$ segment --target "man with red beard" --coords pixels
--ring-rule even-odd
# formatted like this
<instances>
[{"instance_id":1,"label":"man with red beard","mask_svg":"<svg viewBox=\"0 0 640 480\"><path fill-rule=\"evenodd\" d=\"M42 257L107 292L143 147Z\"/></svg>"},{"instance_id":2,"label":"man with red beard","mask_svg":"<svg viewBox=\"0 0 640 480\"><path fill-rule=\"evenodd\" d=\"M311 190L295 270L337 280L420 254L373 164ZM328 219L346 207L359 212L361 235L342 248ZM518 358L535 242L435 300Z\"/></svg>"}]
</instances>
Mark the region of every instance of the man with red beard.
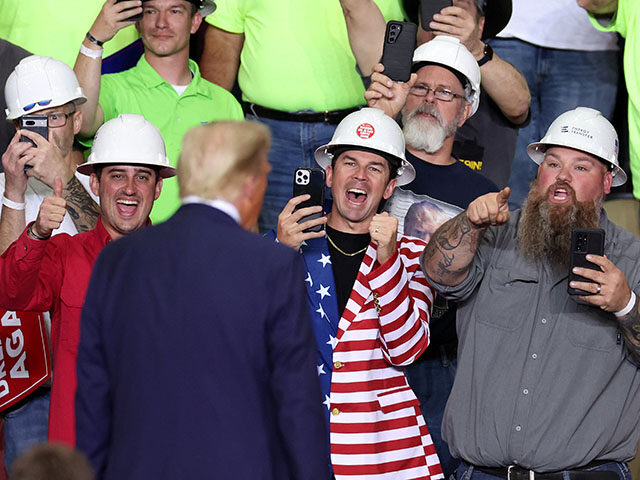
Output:
<instances>
[{"instance_id":1,"label":"man with red beard","mask_svg":"<svg viewBox=\"0 0 640 480\"><path fill-rule=\"evenodd\" d=\"M76 387L76 371L75 366L80 334L80 315L93 264L103 247L112 241L148 225L150 211L162 188L162 179L175 175L175 169L169 166L162 137L158 129L140 115L123 114L104 124L98 131L88 162L78 167L78 173L91 176L89 181L92 192L100 198L101 214L94 229L74 236L63 234L52 236L52 232L59 227L65 217L66 202L62 196L62 181L56 177L53 196L46 197L41 204L38 216L9 247L0 258L0 306L9 310L36 311L52 311L51 341L53 364L53 380L51 392L49 418L49 440L73 445L75 440L74 399Z\"/></svg>"},{"instance_id":2,"label":"man with red beard","mask_svg":"<svg viewBox=\"0 0 640 480\"><path fill-rule=\"evenodd\" d=\"M618 164L618 137L612 125L597 110L581 107L561 115L552 123L542 141L529 145L528 154L540 167L522 211L508 212L509 188L479 197L462 213L439 228L425 250L422 263L425 273L442 296L459 303L457 322L459 341L457 374L443 422L443 434L453 454L463 461L457 472L458 479L531 479L542 474L546 480L631 478L626 463L635 456L640 433L640 317L636 292L640 293L640 240L608 220L601 204L612 186L623 185L627 177ZM586 255L598 269L573 268L573 272L592 282L568 282L571 229L600 227L605 231L604 256ZM567 286L588 292L581 296L570 296Z\"/></svg>"}]
</instances>

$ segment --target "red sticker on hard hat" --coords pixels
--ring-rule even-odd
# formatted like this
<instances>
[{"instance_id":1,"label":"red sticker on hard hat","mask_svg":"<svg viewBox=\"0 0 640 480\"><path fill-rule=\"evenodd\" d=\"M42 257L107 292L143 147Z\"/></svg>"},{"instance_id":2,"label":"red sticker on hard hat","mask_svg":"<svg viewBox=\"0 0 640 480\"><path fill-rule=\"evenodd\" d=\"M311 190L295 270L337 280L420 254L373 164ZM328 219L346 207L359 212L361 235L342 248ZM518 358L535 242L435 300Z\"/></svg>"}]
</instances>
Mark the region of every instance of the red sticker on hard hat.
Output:
<instances>
[{"instance_id":1,"label":"red sticker on hard hat","mask_svg":"<svg viewBox=\"0 0 640 480\"><path fill-rule=\"evenodd\" d=\"M375 131L374 127L370 124L368 123L364 123L362 124L361 124L357 127L356 132L359 137L363 139L368 139L372 137L374 135Z\"/></svg>"}]
</instances>

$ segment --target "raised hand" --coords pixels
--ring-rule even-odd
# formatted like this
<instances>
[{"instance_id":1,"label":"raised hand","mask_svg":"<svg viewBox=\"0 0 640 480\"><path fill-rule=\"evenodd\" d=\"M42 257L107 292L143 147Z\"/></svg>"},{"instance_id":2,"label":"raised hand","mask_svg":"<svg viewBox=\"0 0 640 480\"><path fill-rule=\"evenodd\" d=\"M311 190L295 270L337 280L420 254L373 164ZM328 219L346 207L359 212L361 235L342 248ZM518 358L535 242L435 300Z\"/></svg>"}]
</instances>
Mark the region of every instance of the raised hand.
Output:
<instances>
[{"instance_id":1,"label":"raised hand","mask_svg":"<svg viewBox=\"0 0 640 480\"><path fill-rule=\"evenodd\" d=\"M53 231L60 227L66 213L66 202L62 196L63 187L61 178L57 177L54 180L53 196L46 197L43 201L40 207L37 219L32 227L32 231L37 237L44 238L50 237Z\"/></svg>"},{"instance_id":2,"label":"raised hand","mask_svg":"<svg viewBox=\"0 0 640 480\"><path fill-rule=\"evenodd\" d=\"M467 218L473 228L485 228L491 225L501 225L507 222L510 217L508 206L508 199L510 195L510 188L506 187L498 193L494 192L486 194L474 200L468 207L466 212Z\"/></svg>"},{"instance_id":3,"label":"raised hand","mask_svg":"<svg viewBox=\"0 0 640 480\"><path fill-rule=\"evenodd\" d=\"M382 213L377 214L373 217L369 226L369 232L372 240L377 246L377 262L382 265L393 256L397 248L397 238L398 222L397 218L390 216L387 211Z\"/></svg>"},{"instance_id":4,"label":"raised hand","mask_svg":"<svg viewBox=\"0 0 640 480\"><path fill-rule=\"evenodd\" d=\"M303 241L309 239L323 237L326 231L314 232L305 232L303 231L317 225L321 225L327 223L327 217L325 216L299 223L297 223L300 219L314 213L318 213L322 211L322 206L315 206L307 207L294 211L295 207L301 203L311 198L309 194L305 194L291 198L278 217L277 236L279 242L297 250L299 249Z\"/></svg>"}]
</instances>

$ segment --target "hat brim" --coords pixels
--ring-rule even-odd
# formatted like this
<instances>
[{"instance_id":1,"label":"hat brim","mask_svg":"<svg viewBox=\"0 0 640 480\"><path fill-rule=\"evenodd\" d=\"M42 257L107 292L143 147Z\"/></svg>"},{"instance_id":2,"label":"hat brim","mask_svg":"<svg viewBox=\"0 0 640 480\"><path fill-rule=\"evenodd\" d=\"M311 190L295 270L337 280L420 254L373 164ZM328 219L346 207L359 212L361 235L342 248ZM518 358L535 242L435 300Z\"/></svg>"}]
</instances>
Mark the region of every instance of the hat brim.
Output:
<instances>
[{"instance_id":1,"label":"hat brim","mask_svg":"<svg viewBox=\"0 0 640 480\"><path fill-rule=\"evenodd\" d=\"M106 162L92 163L87 162L76 167L76 171L79 173L87 176L94 172L94 167L104 167L109 165L113 165L115 164L110 162ZM157 166L157 165L144 164L134 164L152 168L159 168L158 173L161 178L169 178L174 176L178 173L175 168L170 166L166 167ZM125 164L122 165L135 165L130 163Z\"/></svg>"}]
</instances>

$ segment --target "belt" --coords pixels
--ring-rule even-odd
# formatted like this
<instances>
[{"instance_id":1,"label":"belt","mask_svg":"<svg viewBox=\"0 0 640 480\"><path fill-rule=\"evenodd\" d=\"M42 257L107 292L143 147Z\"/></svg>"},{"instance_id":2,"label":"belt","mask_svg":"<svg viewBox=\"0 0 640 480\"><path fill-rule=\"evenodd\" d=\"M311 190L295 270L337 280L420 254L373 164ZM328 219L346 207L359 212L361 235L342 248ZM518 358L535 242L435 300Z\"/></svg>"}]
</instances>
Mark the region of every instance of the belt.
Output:
<instances>
[{"instance_id":1,"label":"belt","mask_svg":"<svg viewBox=\"0 0 640 480\"><path fill-rule=\"evenodd\" d=\"M250 103L243 103L243 109L246 114L252 114L256 116L270 119L283 121L302 122L314 123L337 124L341 122L346 116L360 109L359 107L341 110L330 110L322 112L286 112L263 107L259 105Z\"/></svg>"},{"instance_id":2,"label":"belt","mask_svg":"<svg viewBox=\"0 0 640 480\"><path fill-rule=\"evenodd\" d=\"M538 473L513 465L506 467L498 467L494 468L474 466L474 470L507 480L564 480L564 472L568 472L570 480L618 480L619 476L616 472L599 470L591 471L586 469L594 468L609 463L616 463L612 461L604 460L606 461L595 461L577 469L573 469L564 471Z\"/></svg>"}]
</instances>

